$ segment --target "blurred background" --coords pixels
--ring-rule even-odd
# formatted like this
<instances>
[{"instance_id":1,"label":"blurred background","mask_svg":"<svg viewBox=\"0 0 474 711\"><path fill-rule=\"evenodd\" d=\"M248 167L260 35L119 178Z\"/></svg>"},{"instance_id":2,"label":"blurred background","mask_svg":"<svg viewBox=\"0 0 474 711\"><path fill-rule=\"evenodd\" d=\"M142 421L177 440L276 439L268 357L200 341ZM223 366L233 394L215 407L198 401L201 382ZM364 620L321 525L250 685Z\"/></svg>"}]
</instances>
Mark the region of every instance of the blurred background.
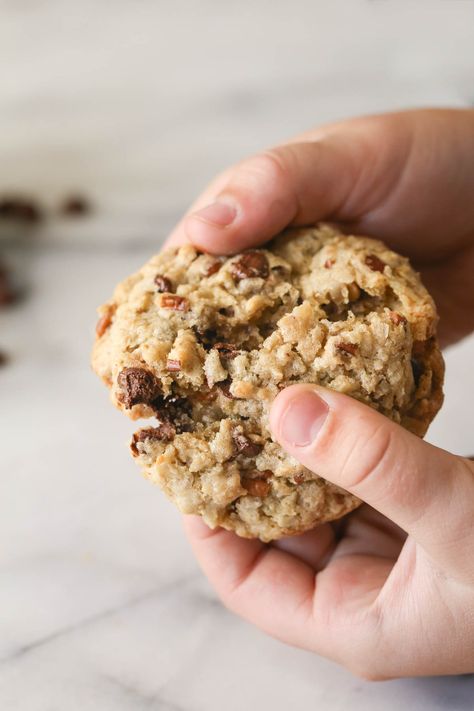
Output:
<instances>
[{"instance_id":1,"label":"blurred background","mask_svg":"<svg viewBox=\"0 0 474 711\"><path fill-rule=\"evenodd\" d=\"M191 200L217 171L246 155L319 123L363 113L430 105L474 106L474 2L470 0L291 0L223 0L120 0L110 3L87 0L0 0L0 707L12 711L162 709L166 711L259 708L286 709L290 697L294 709L398 709L403 702L413 709L472 709L473 678L392 681L377 686L356 679L333 664L270 640L223 610L200 575L183 538L178 514L157 489L141 479L125 448L133 425L109 405L106 392L88 368L97 306L108 298L116 282L141 265L159 246ZM460 454L472 454L472 417L468 394L473 385L474 338L447 351L446 404L427 435L429 440Z\"/></svg>"}]
</instances>

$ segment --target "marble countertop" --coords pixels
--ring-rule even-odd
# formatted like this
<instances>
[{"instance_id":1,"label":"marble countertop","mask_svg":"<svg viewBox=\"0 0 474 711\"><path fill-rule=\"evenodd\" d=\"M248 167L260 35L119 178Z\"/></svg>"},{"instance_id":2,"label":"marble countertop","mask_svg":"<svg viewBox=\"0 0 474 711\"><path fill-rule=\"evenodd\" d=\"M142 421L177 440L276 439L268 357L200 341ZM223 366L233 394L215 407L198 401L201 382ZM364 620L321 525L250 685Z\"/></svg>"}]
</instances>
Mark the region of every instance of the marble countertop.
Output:
<instances>
[{"instance_id":1,"label":"marble countertop","mask_svg":"<svg viewBox=\"0 0 474 711\"><path fill-rule=\"evenodd\" d=\"M98 206L95 215L76 221L53 217L30 239L3 239L0 251L26 289L25 299L0 313L0 348L10 354L10 362L0 370L0 708L10 711L179 711L308 708L339 710L472 709L474 677L399 680L375 684L359 680L333 663L273 641L223 609L200 573L185 540L177 512L154 487L141 478L125 447L133 425L111 407L105 392L87 365L97 305L107 298L116 282L141 264L157 248L192 196L216 170L245 154L312 124L340 116L407 105L472 103L474 2L421 2L396 9L391 2L320 2L297 0L291 4L257 0L253 4L179 1L166 11L163 3L117 1L111 14L92 0L60 3L0 0L0 64L3 74L0 86L0 191L10 188L29 190L52 206L67 189L84 189ZM472 453L472 414L467 392L473 388L473 337L447 352L446 404L429 432L429 440L461 454Z\"/></svg>"}]
</instances>

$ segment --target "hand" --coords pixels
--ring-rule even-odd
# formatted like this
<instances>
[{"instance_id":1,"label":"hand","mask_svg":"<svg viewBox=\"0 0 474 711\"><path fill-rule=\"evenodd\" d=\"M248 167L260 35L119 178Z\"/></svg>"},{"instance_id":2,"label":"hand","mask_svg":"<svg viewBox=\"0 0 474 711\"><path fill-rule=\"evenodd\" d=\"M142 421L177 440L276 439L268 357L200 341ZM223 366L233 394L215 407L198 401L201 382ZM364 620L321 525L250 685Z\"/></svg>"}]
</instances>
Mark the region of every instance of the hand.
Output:
<instances>
[{"instance_id":1,"label":"hand","mask_svg":"<svg viewBox=\"0 0 474 711\"><path fill-rule=\"evenodd\" d=\"M474 330L474 292L472 285L474 264L474 110L423 110L356 119L316 129L232 167L216 178L197 200L169 238L168 244L190 240L204 250L217 253L232 253L264 242L289 225L311 224L319 220L337 220L357 233L371 235L385 240L390 246L411 258L436 301L441 316L439 336L443 345L456 341Z\"/></svg>"},{"instance_id":2,"label":"hand","mask_svg":"<svg viewBox=\"0 0 474 711\"><path fill-rule=\"evenodd\" d=\"M309 468L360 497L368 503L341 521L268 545L243 539L220 529L211 532L199 518L186 517L186 528L199 562L225 604L231 609L283 641L315 651L336 660L364 677L377 679L412 675L474 672L474 529L474 467L471 462L429 445L362 404L343 395L311 385L298 385L285 389L274 402L270 419L273 435L287 451ZM196 203L195 210L214 202L214 208L188 214L173 232L172 243L190 239L208 252L232 252L261 243L289 224L304 224L327 218L345 223L356 232L379 236L417 263L440 308L443 341L451 343L474 328L474 294L471 286L474 263L474 111L421 111L355 120L324 128L242 163L219 177Z\"/></svg>"}]
</instances>

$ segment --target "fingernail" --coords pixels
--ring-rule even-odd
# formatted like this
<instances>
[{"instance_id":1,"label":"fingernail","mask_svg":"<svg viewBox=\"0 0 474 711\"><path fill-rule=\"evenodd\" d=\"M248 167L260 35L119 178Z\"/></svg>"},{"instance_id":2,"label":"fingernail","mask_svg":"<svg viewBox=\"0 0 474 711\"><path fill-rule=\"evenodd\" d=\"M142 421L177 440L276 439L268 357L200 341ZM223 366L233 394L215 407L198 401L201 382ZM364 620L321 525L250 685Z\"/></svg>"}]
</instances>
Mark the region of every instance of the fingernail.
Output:
<instances>
[{"instance_id":1,"label":"fingernail","mask_svg":"<svg viewBox=\"0 0 474 711\"><path fill-rule=\"evenodd\" d=\"M192 214L191 213L190 217L202 220L219 227L227 227L233 222L237 214L237 210L235 206L229 203L221 201L217 201Z\"/></svg>"},{"instance_id":2,"label":"fingernail","mask_svg":"<svg viewBox=\"0 0 474 711\"><path fill-rule=\"evenodd\" d=\"M325 401L320 398L314 391L308 390L301 393L295 393L293 399L289 401L280 418L279 429L280 438L292 446L303 447L307 446L315 440L327 416L329 409Z\"/></svg>"}]
</instances>

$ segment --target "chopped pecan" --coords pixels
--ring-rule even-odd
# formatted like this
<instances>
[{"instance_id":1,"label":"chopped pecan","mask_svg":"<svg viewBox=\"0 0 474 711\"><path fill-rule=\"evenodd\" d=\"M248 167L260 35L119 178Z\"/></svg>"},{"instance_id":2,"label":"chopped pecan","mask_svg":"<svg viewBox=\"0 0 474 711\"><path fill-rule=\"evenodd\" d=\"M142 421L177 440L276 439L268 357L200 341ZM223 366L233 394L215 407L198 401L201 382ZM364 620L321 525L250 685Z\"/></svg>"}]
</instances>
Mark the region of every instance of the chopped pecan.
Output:
<instances>
[{"instance_id":1,"label":"chopped pecan","mask_svg":"<svg viewBox=\"0 0 474 711\"><path fill-rule=\"evenodd\" d=\"M348 342L341 342L337 344L336 345L337 349L343 352L351 355L355 355L357 352L358 347L357 344L352 343Z\"/></svg>"},{"instance_id":2,"label":"chopped pecan","mask_svg":"<svg viewBox=\"0 0 474 711\"><path fill-rule=\"evenodd\" d=\"M269 274L269 266L267 258L262 252L256 251L249 251L240 255L237 261L233 262L231 266L231 272L234 279L238 281L243 280L241 279L256 277L267 278Z\"/></svg>"},{"instance_id":3,"label":"chopped pecan","mask_svg":"<svg viewBox=\"0 0 474 711\"><path fill-rule=\"evenodd\" d=\"M327 259L324 263L324 267L327 269L331 269L334 265L337 262L333 259Z\"/></svg>"},{"instance_id":4,"label":"chopped pecan","mask_svg":"<svg viewBox=\"0 0 474 711\"><path fill-rule=\"evenodd\" d=\"M151 372L143 368L137 367L124 368L118 375L117 382L121 390L121 401L128 410L136 404L151 404L159 395L161 390L159 382Z\"/></svg>"},{"instance_id":5,"label":"chopped pecan","mask_svg":"<svg viewBox=\"0 0 474 711\"><path fill-rule=\"evenodd\" d=\"M295 474L294 478L294 482L297 484L302 484L305 480L305 476L302 472L298 472L300 473Z\"/></svg>"},{"instance_id":6,"label":"chopped pecan","mask_svg":"<svg viewBox=\"0 0 474 711\"><path fill-rule=\"evenodd\" d=\"M112 319L116 309L116 305L109 305L107 309L102 315L99 319L96 325L96 333L99 338L103 335L112 323Z\"/></svg>"},{"instance_id":7,"label":"chopped pecan","mask_svg":"<svg viewBox=\"0 0 474 711\"><path fill-rule=\"evenodd\" d=\"M157 287L158 293L169 293L173 291L173 286L171 280L167 277L161 274L157 274L154 278L154 283Z\"/></svg>"},{"instance_id":8,"label":"chopped pecan","mask_svg":"<svg viewBox=\"0 0 474 711\"><path fill-rule=\"evenodd\" d=\"M386 265L380 258L375 255L366 255L365 263L372 271L376 271L382 273L383 273Z\"/></svg>"},{"instance_id":9,"label":"chopped pecan","mask_svg":"<svg viewBox=\"0 0 474 711\"><path fill-rule=\"evenodd\" d=\"M397 312L393 311L391 311L390 310L389 317L391 321L394 325L398 325L407 323L407 319L401 314Z\"/></svg>"},{"instance_id":10,"label":"chopped pecan","mask_svg":"<svg viewBox=\"0 0 474 711\"><path fill-rule=\"evenodd\" d=\"M234 432L232 436L233 438L234 444L238 454L242 454L247 457L255 457L263 450L263 445L253 441L243 434L242 433Z\"/></svg>"},{"instance_id":11,"label":"chopped pecan","mask_svg":"<svg viewBox=\"0 0 474 711\"><path fill-rule=\"evenodd\" d=\"M166 365L166 369L171 372L177 372L181 371L182 366L181 365L181 361L177 359L168 359Z\"/></svg>"},{"instance_id":12,"label":"chopped pecan","mask_svg":"<svg viewBox=\"0 0 474 711\"><path fill-rule=\"evenodd\" d=\"M160 303L162 308L170 309L178 311L189 311L189 302L187 298L172 294L163 294L161 297L161 301Z\"/></svg>"},{"instance_id":13,"label":"chopped pecan","mask_svg":"<svg viewBox=\"0 0 474 711\"><path fill-rule=\"evenodd\" d=\"M239 351L234 344L221 342L217 342L212 346L218 351L219 355L225 359L232 359L239 355Z\"/></svg>"},{"instance_id":14,"label":"chopped pecan","mask_svg":"<svg viewBox=\"0 0 474 711\"><path fill-rule=\"evenodd\" d=\"M217 272L221 268L222 264L222 262L218 260L215 260L209 264L205 272L205 274L207 277L211 276Z\"/></svg>"},{"instance_id":15,"label":"chopped pecan","mask_svg":"<svg viewBox=\"0 0 474 711\"><path fill-rule=\"evenodd\" d=\"M176 434L174 427L169 423L161 423L156 427L146 428L134 433L130 446L133 456L138 456L139 452L137 446L138 442L143 442L147 440L170 441Z\"/></svg>"}]
</instances>

